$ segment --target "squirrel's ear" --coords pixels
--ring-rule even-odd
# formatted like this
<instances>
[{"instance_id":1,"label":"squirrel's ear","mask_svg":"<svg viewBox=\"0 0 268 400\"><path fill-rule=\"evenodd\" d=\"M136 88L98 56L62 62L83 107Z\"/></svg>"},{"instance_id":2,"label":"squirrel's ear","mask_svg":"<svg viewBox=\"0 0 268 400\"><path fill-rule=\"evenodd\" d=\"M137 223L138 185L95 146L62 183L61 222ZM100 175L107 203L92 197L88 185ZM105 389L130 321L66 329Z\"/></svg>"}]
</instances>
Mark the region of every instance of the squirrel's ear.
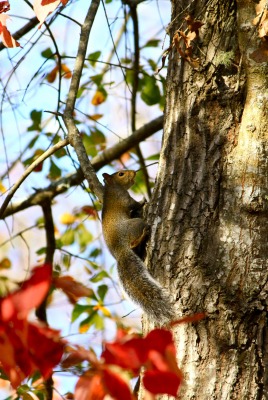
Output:
<instances>
[{"instance_id":1,"label":"squirrel's ear","mask_svg":"<svg viewBox=\"0 0 268 400\"><path fill-rule=\"evenodd\" d=\"M106 173L103 173L102 175L104 179L104 183L105 182L109 183L110 179L110 175Z\"/></svg>"}]
</instances>

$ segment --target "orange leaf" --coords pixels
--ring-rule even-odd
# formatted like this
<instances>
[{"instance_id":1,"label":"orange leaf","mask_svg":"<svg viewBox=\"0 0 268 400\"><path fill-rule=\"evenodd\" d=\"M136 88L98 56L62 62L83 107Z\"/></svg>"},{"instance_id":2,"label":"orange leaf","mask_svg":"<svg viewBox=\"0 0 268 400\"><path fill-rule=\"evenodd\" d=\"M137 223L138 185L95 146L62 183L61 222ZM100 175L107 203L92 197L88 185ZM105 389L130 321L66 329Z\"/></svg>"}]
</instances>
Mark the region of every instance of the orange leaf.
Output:
<instances>
[{"instance_id":1,"label":"orange leaf","mask_svg":"<svg viewBox=\"0 0 268 400\"><path fill-rule=\"evenodd\" d=\"M11 18L7 15L0 15L0 37L4 45L9 48L18 47L20 47L20 45L11 35L6 26L6 23L8 19L10 19Z\"/></svg>"},{"instance_id":2,"label":"orange leaf","mask_svg":"<svg viewBox=\"0 0 268 400\"><path fill-rule=\"evenodd\" d=\"M70 276L63 276L61 277L55 278L54 277L53 282L56 288L61 289L62 289L65 294L66 294L68 298L71 303L75 304L80 297L88 297L92 295L93 293L92 289L88 288L81 283L76 281Z\"/></svg>"},{"instance_id":3,"label":"orange leaf","mask_svg":"<svg viewBox=\"0 0 268 400\"><path fill-rule=\"evenodd\" d=\"M91 103L96 106L101 104L105 101L105 97L103 93L102 92L97 90L92 99Z\"/></svg>"},{"instance_id":4,"label":"orange leaf","mask_svg":"<svg viewBox=\"0 0 268 400\"><path fill-rule=\"evenodd\" d=\"M61 67L62 71L64 72L63 77L63 78L67 79L71 79L72 75L72 73L68 66L66 64L62 64Z\"/></svg>"},{"instance_id":5,"label":"orange leaf","mask_svg":"<svg viewBox=\"0 0 268 400\"><path fill-rule=\"evenodd\" d=\"M56 65L51 71L51 72L47 74L46 78L49 83L53 83L55 81L58 71L58 65Z\"/></svg>"},{"instance_id":6,"label":"orange leaf","mask_svg":"<svg viewBox=\"0 0 268 400\"><path fill-rule=\"evenodd\" d=\"M94 115L89 115L88 117L93 120L96 121L103 117L103 114L92 114Z\"/></svg>"}]
</instances>

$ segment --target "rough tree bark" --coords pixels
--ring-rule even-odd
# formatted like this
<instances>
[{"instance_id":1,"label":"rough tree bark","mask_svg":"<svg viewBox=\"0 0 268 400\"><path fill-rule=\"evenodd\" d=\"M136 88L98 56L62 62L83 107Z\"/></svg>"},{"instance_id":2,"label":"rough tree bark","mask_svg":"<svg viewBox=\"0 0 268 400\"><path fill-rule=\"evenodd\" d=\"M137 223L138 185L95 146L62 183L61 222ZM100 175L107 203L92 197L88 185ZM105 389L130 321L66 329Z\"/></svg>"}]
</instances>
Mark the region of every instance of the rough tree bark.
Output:
<instances>
[{"instance_id":1,"label":"rough tree bark","mask_svg":"<svg viewBox=\"0 0 268 400\"><path fill-rule=\"evenodd\" d=\"M163 145L157 179L148 215L152 231L147 253L148 267L157 278L169 289L176 300L178 316L205 311L208 317L200 323L180 326L175 329L179 361L184 373L185 379L180 395L181 399L209 400L214 399L268 399L268 337L267 333L268 253L267 241L268 223L268 170L267 166L268 112L268 65L259 49L261 43L256 26L251 23L256 16L256 0L200 0L192 1L172 0L171 39L188 12L204 23L195 52L201 60L201 67L197 72L172 49L169 59ZM143 329L149 329L146 320Z\"/></svg>"}]
</instances>

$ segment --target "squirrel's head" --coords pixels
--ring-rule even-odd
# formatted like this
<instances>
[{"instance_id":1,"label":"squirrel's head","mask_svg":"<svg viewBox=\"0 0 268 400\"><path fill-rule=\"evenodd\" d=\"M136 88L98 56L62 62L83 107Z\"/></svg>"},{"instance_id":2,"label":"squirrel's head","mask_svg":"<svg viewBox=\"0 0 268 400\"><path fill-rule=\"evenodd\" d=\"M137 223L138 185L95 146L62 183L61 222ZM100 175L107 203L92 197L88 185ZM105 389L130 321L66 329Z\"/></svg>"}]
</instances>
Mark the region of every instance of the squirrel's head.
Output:
<instances>
[{"instance_id":1,"label":"squirrel's head","mask_svg":"<svg viewBox=\"0 0 268 400\"><path fill-rule=\"evenodd\" d=\"M105 185L114 186L119 186L125 188L126 190L130 188L134 183L135 181L136 171L132 170L121 170L111 175L104 173L103 176Z\"/></svg>"}]
</instances>

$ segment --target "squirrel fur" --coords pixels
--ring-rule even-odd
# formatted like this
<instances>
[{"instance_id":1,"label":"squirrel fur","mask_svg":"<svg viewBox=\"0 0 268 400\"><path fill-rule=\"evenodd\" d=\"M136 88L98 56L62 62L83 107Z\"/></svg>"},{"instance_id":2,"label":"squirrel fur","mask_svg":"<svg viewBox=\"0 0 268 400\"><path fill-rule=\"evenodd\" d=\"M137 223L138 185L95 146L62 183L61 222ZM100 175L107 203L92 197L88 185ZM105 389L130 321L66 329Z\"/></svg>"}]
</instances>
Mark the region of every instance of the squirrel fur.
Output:
<instances>
[{"instance_id":1,"label":"squirrel fur","mask_svg":"<svg viewBox=\"0 0 268 400\"><path fill-rule=\"evenodd\" d=\"M139 304L145 313L158 324L162 325L170 322L175 319L175 313L167 293L155 279L150 274L142 261L133 250L148 236L149 228L143 219L132 217L142 209L143 205L132 198L127 190L134 184L136 172L132 170L121 170L111 175L104 173L103 175L105 184L102 217L103 234L108 247L110 251L117 261L118 265L118 276L124 289L127 294L135 303Z\"/></svg>"}]
</instances>

